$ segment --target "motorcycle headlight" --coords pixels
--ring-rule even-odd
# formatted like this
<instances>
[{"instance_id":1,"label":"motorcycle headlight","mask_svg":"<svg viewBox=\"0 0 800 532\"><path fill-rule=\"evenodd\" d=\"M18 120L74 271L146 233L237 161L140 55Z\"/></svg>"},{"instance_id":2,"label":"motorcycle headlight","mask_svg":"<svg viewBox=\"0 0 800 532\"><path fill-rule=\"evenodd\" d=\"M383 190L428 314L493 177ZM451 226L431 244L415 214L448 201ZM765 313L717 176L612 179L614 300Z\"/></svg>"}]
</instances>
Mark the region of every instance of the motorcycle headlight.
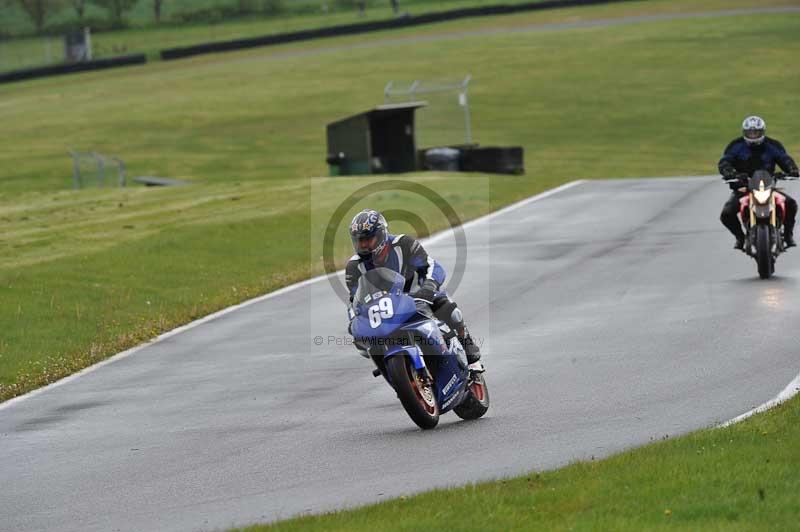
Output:
<instances>
[{"instance_id":1,"label":"motorcycle headlight","mask_svg":"<svg viewBox=\"0 0 800 532\"><path fill-rule=\"evenodd\" d=\"M764 204L768 202L771 196L771 190L757 190L752 192L756 201L756 202L760 204Z\"/></svg>"}]
</instances>

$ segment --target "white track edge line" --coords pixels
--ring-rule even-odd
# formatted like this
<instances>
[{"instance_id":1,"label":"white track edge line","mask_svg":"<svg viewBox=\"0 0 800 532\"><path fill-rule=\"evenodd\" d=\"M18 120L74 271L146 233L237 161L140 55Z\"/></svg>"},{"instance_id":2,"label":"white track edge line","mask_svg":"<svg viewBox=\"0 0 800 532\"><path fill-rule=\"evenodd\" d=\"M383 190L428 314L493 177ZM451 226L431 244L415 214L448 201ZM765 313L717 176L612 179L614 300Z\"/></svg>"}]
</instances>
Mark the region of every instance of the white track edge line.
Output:
<instances>
[{"instance_id":1,"label":"white track edge line","mask_svg":"<svg viewBox=\"0 0 800 532\"><path fill-rule=\"evenodd\" d=\"M800 392L800 374L798 374L776 397L749 411L719 425L718 428L722 428L727 427L742 421L756 414L764 412L792 398Z\"/></svg>"},{"instance_id":2,"label":"white track edge line","mask_svg":"<svg viewBox=\"0 0 800 532\"><path fill-rule=\"evenodd\" d=\"M332 274L325 274L292 284L277 290L245 301L218 311L164 333L144 343L119 353L85 368L73 374L42 387L0 403L0 411L9 408L13 405L36 396L54 388L67 384L100 368L128 357L145 348L240 309L315 283L332 275L340 275L344 270L339 270ZM512 211L534 202L547 198L553 195L586 182L586 180L576 180L524 199L493 212L462 224L462 229L486 222L498 216ZM450 228L436 233L420 241L427 244L434 242L451 233L454 229Z\"/></svg>"}]
</instances>

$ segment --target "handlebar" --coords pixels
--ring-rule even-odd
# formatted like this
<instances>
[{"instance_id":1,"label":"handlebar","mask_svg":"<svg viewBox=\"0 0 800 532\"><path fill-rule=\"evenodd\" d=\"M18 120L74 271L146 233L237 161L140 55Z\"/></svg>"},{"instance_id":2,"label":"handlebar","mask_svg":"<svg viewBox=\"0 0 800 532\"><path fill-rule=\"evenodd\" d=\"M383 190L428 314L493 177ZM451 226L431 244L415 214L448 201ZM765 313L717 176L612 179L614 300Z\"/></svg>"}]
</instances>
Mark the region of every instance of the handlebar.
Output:
<instances>
[{"instance_id":1,"label":"handlebar","mask_svg":"<svg viewBox=\"0 0 800 532\"><path fill-rule=\"evenodd\" d=\"M750 177L746 174L738 174L734 177L728 178L723 178L723 181L727 184L734 184L742 182L746 182ZM800 179L800 178L789 175L782 172L777 172L773 174L773 178L777 181L778 180L792 181Z\"/></svg>"}]
</instances>

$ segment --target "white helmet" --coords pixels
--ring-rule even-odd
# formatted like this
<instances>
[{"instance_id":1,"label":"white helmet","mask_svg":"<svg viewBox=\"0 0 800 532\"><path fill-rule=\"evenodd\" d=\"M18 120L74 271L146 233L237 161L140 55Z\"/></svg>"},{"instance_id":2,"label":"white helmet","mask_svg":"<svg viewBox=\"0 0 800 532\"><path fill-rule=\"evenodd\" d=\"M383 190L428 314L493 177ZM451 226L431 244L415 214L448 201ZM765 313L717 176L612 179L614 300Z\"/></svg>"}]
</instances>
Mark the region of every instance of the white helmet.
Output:
<instances>
[{"instance_id":1,"label":"white helmet","mask_svg":"<svg viewBox=\"0 0 800 532\"><path fill-rule=\"evenodd\" d=\"M764 141L765 137L766 124L764 120L757 116L750 116L745 118L742 124L743 139L750 145L759 145Z\"/></svg>"}]
</instances>

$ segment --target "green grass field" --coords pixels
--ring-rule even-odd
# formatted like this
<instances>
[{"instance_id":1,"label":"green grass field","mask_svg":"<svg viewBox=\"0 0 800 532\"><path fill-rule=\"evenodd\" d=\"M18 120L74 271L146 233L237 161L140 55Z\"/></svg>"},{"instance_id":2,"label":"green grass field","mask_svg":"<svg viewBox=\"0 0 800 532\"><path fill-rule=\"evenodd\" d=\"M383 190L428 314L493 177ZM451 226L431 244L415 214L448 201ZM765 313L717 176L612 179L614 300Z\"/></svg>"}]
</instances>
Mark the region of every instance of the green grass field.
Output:
<instances>
[{"instance_id":1,"label":"green grass field","mask_svg":"<svg viewBox=\"0 0 800 532\"><path fill-rule=\"evenodd\" d=\"M394 531L436 530L444 526L452 530L481 532L538 531L710 531L796 531L800 520L800 481L795 471L800 460L800 397L732 427L702 431L676 439L668 439L603 460L577 463L555 471L535 472L520 477L447 490L438 490L345 512L289 520L272 525L247 527L246 532L337 531L353 532L381 530Z\"/></svg>"},{"instance_id":2,"label":"green grass field","mask_svg":"<svg viewBox=\"0 0 800 532\"><path fill-rule=\"evenodd\" d=\"M436 78L471 73L475 80L471 95L476 138L483 144L522 144L526 151L526 177L491 177L491 207L498 207L570 179L711 173L726 142L736 134L742 116L756 112L767 117L771 130L793 152L800 150L800 140L792 128L798 117L798 71L785 68L799 52L799 16L767 15L653 23L558 32L503 34L458 38L458 33L474 28L478 20L436 26L449 37L439 41L378 43L386 34L370 35L373 45L351 48L354 38L244 52L17 84L0 87L0 107L5 125L0 135L0 206L2 262L0 268L0 397L8 398L58 378L173 327L252 296L304 278L319 269L309 264L309 176L325 175L324 127L327 122L380 102L387 79ZM132 173L192 180L193 186L173 189L71 190L69 147L121 156ZM670 3L648 2L564 11L564 18L663 10ZM458 179L422 175L463 210ZM488 27L519 24L518 16L487 20ZM358 186L363 180L336 180L330 186ZM390 32L399 39L414 32Z\"/></svg>"}]
</instances>

